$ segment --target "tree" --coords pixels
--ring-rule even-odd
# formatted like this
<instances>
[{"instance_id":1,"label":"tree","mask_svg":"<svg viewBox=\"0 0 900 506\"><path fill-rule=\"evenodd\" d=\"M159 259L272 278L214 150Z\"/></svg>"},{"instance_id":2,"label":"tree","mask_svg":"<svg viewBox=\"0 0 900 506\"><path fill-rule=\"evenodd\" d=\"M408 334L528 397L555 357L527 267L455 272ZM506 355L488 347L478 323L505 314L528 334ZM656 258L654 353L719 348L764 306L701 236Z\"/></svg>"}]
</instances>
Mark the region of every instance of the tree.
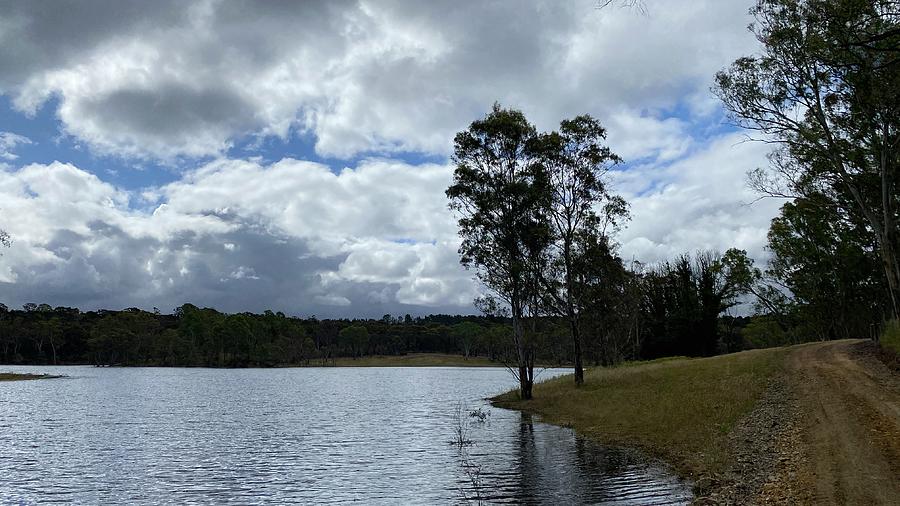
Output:
<instances>
[{"instance_id":1,"label":"tree","mask_svg":"<svg viewBox=\"0 0 900 506\"><path fill-rule=\"evenodd\" d=\"M472 322L465 321L454 325L452 329L463 351L465 359L468 359L477 339L483 332L483 330L480 325Z\"/></svg>"},{"instance_id":2,"label":"tree","mask_svg":"<svg viewBox=\"0 0 900 506\"><path fill-rule=\"evenodd\" d=\"M764 139L779 146L771 156L772 172L757 171L750 180L763 194L805 199L824 196L844 211L857 215L873 233L888 295L888 313L896 319L900 314L900 264L898 258L900 195L896 182L900 153L900 11L897 0L759 0L752 11L757 21L750 27L765 47L762 56L738 58L728 70L717 73L715 90L738 125L763 133Z\"/></svg>"},{"instance_id":3,"label":"tree","mask_svg":"<svg viewBox=\"0 0 900 506\"><path fill-rule=\"evenodd\" d=\"M795 331L805 333L804 339L823 339L846 338L868 334L870 324L879 319L880 308L885 307L885 281L880 269L874 236L863 221L854 221L824 197L812 196L784 205L780 214L773 221L768 235L769 248L773 255L765 276L774 284L783 288L791 298L784 296L783 311L773 311L785 330L803 323L802 328ZM792 322L788 322L785 313L790 313Z\"/></svg>"},{"instance_id":4,"label":"tree","mask_svg":"<svg viewBox=\"0 0 900 506\"><path fill-rule=\"evenodd\" d=\"M588 115L582 115L570 120L561 121L559 131L541 135L539 145L540 155L549 179L551 194L549 213L553 244L550 264L543 271L550 274L548 282L549 305L567 320L574 353L574 379L578 386L584 382L579 316L584 304L584 291L579 284L579 277L576 271L577 257L585 255L588 248L605 238L608 226L627 216L627 204L619 197L608 193L603 177L612 165L621 161L605 144L606 132L599 121Z\"/></svg>"},{"instance_id":5,"label":"tree","mask_svg":"<svg viewBox=\"0 0 900 506\"><path fill-rule=\"evenodd\" d=\"M339 339L344 347L349 348L354 358L356 358L362 355L369 343L369 333L365 326L356 324L343 328L339 333Z\"/></svg>"},{"instance_id":6,"label":"tree","mask_svg":"<svg viewBox=\"0 0 900 506\"><path fill-rule=\"evenodd\" d=\"M707 356L716 354L719 350L719 315L737 303L737 299L744 291L741 281L743 273L734 269L733 265L744 266L741 250L730 250L723 256L708 252L700 252L693 256L683 255L671 262L667 262L644 274L642 285L647 335L644 340L642 353L649 358L674 355Z\"/></svg>"},{"instance_id":7,"label":"tree","mask_svg":"<svg viewBox=\"0 0 900 506\"><path fill-rule=\"evenodd\" d=\"M586 356L590 356L596 364L613 365L630 356L636 356L640 348L641 306L639 277L626 270L621 260L613 251L608 238L597 234L579 238L580 252L573 266L580 299L579 327L583 328Z\"/></svg>"},{"instance_id":8,"label":"tree","mask_svg":"<svg viewBox=\"0 0 900 506\"><path fill-rule=\"evenodd\" d=\"M547 220L549 197L547 176L536 152L536 130L520 111L502 108L497 103L484 119L474 121L469 128L455 136L453 160L456 165L451 186L446 191L451 209L458 214L459 233L462 241L459 251L462 265L475 270L478 279L508 305L512 322L512 338L516 353L516 366L513 370L520 384L520 394L523 399L531 399L534 374L534 348L528 341L524 320L536 310L539 297L536 266L541 265L540 257L546 253L550 235Z\"/></svg>"}]
</instances>

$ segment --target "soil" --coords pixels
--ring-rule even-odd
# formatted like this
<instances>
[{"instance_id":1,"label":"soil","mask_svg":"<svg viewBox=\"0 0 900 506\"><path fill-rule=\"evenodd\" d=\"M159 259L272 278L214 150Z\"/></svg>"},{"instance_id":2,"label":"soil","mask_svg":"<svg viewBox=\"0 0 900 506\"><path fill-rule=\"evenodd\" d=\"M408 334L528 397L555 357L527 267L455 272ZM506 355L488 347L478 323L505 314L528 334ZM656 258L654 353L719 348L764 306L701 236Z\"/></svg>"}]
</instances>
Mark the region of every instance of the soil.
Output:
<instances>
[{"instance_id":1,"label":"soil","mask_svg":"<svg viewBox=\"0 0 900 506\"><path fill-rule=\"evenodd\" d=\"M797 376L801 404L805 419L801 427L808 463L803 469L812 485L812 503L821 504L900 504L900 376L890 370L877 358L874 344L867 341L837 341L799 348L789 359L791 368Z\"/></svg>"},{"instance_id":2,"label":"soil","mask_svg":"<svg viewBox=\"0 0 900 506\"><path fill-rule=\"evenodd\" d=\"M843 340L799 346L788 356L785 373L773 379L766 393L752 413L744 418L731 433L732 465L717 476L706 477L698 483L696 504L900 504L900 375L892 371L878 358L876 348L871 342L862 340Z\"/></svg>"}]
</instances>

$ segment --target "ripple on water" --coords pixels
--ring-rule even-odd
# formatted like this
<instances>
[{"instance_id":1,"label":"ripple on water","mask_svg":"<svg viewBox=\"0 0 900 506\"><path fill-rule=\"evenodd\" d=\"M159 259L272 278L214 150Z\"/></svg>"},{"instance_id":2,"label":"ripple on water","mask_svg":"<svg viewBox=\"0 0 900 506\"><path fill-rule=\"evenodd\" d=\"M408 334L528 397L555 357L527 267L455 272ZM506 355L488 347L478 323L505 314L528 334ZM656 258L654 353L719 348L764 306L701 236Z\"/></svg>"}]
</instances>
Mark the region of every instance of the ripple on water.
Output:
<instances>
[{"instance_id":1,"label":"ripple on water","mask_svg":"<svg viewBox=\"0 0 900 506\"><path fill-rule=\"evenodd\" d=\"M632 451L602 447L575 436L571 430L534 422L520 413L486 407L481 399L515 386L506 370L489 368L328 368L228 370L163 368L5 367L9 369L66 374L68 379L0 384L0 502L155 503L283 502L450 503L478 497L493 502L524 503L683 504L690 500L689 487L660 465ZM471 446L453 446L456 404L460 402L491 411L484 424L465 417Z\"/></svg>"}]
</instances>

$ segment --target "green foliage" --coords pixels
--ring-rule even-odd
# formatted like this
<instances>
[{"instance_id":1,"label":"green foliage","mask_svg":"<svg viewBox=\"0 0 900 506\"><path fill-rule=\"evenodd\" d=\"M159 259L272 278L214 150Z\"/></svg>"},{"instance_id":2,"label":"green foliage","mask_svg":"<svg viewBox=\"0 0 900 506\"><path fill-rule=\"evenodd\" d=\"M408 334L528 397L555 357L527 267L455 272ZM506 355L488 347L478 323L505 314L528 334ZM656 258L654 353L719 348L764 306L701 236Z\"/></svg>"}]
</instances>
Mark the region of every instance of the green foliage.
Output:
<instances>
[{"instance_id":1,"label":"green foliage","mask_svg":"<svg viewBox=\"0 0 900 506\"><path fill-rule=\"evenodd\" d=\"M457 337L459 343L465 357L468 358L470 354L473 350L477 343L479 336L483 334L483 329L478 324L466 321L468 322L460 322L452 327L453 334Z\"/></svg>"},{"instance_id":2,"label":"green foliage","mask_svg":"<svg viewBox=\"0 0 900 506\"><path fill-rule=\"evenodd\" d=\"M900 309L900 226L900 194L897 184L900 161L900 21L895 0L759 0L752 11L757 21L750 27L764 46L761 55L737 59L730 68L717 75L716 91L737 124L763 133L765 138L780 145L771 156L771 170L754 172L750 182L765 195L796 197L796 206L814 205L816 209L791 209L789 204L783 216L792 231L812 234L804 244L779 245L793 250L792 255L809 259L828 257L828 251L815 251L816 238L827 238L824 247L839 248L843 245L859 249L854 255L874 256L888 296L882 299L871 294L865 300L874 300L896 318ZM802 285L823 282L824 298L853 299L838 292L847 285L847 280L831 280L843 272L842 267L826 264L816 270L830 270L826 277L800 273L805 279L793 279L798 290L808 289ZM844 321L858 309L847 307L848 315L838 315L838 320L828 322L819 332L827 335L853 328L857 323ZM834 251L830 255L842 262L855 262L852 252ZM786 235L777 222L772 226L776 237ZM840 309L839 301L827 302L834 311ZM817 311L819 317L828 317L827 312ZM798 212L806 222L797 223ZM849 276L859 273L855 265ZM812 260L802 265L813 268Z\"/></svg>"},{"instance_id":3,"label":"green foliage","mask_svg":"<svg viewBox=\"0 0 900 506\"><path fill-rule=\"evenodd\" d=\"M474 269L479 280L508 305L513 327L512 337L516 352L516 372L524 399L530 397L535 353L534 346L525 330L523 319L536 314L541 293L539 279L551 238L547 215L550 204L549 178L541 159L541 139L534 128L520 111L502 108L497 103L484 119L472 122L468 129L455 135L453 160L456 165L451 186L446 191L450 207L458 216L459 234L462 240L459 250L461 263L467 268Z\"/></svg>"},{"instance_id":4,"label":"green foliage","mask_svg":"<svg viewBox=\"0 0 900 506\"><path fill-rule=\"evenodd\" d=\"M742 329L742 335L749 348L766 348L783 346L791 343L791 339L779 323L772 318L767 316L760 316L752 319L750 323Z\"/></svg>"},{"instance_id":5,"label":"green foliage","mask_svg":"<svg viewBox=\"0 0 900 506\"><path fill-rule=\"evenodd\" d=\"M672 355L709 356L723 351L720 342L719 315L737 303L738 296L745 292L748 275L751 266L744 253L738 250L730 250L722 257L709 252L700 252L693 256L683 255L673 262L667 262L644 274L642 280L643 304L646 322L642 356L650 358Z\"/></svg>"},{"instance_id":6,"label":"green foliage","mask_svg":"<svg viewBox=\"0 0 900 506\"><path fill-rule=\"evenodd\" d=\"M356 357L363 355L365 350L368 346L369 342L369 335L367 329L361 325L352 325L343 329L339 333L340 344L345 348L349 348Z\"/></svg>"},{"instance_id":7,"label":"green foliage","mask_svg":"<svg viewBox=\"0 0 900 506\"><path fill-rule=\"evenodd\" d=\"M544 249L549 238L545 213L548 205L547 176L537 154L537 132L520 111L503 109L497 104L483 120L474 121L468 129L456 135L453 160L456 164L452 185L446 191L451 209L459 215L459 232L462 242L460 247L461 263L468 268L474 268L480 280L513 307L514 317L520 316L528 290L530 272L529 259Z\"/></svg>"},{"instance_id":8,"label":"green foliage","mask_svg":"<svg viewBox=\"0 0 900 506\"><path fill-rule=\"evenodd\" d=\"M11 310L0 303L0 363L134 365L230 367L332 364L341 357L382 356L397 356L409 353L424 354L465 354L460 340L460 329L470 329L465 334L472 339L470 355L483 354L495 361L507 357L506 337L511 330L505 319L471 316L432 315L416 318L384 318L377 320L325 320L292 318L276 312L224 314L213 309L184 304L171 315L132 308L120 311L81 312L75 309L27 303L25 310Z\"/></svg>"},{"instance_id":9,"label":"green foliage","mask_svg":"<svg viewBox=\"0 0 900 506\"><path fill-rule=\"evenodd\" d=\"M606 132L599 121L588 115L583 115L570 120L561 121L559 130L539 136L537 150L548 176L551 199L548 212L551 245L541 272L545 295L544 304L550 312L566 319L573 347L576 384L583 384L582 349L579 320L582 313L595 305L589 296L597 294L597 285L607 283L598 273L604 269L607 258L596 254L599 249L610 250L608 233L616 229L620 221L627 218L627 205L623 199L608 192L603 177L612 165L621 161L605 144Z\"/></svg>"},{"instance_id":10,"label":"green foliage","mask_svg":"<svg viewBox=\"0 0 900 506\"><path fill-rule=\"evenodd\" d=\"M824 196L812 197L783 205L780 215L773 220L769 233L769 247L773 255L767 275L775 282L789 291L793 299L785 311L800 337L805 340L862 337L868 336L871 323L881 319L887 291L876 251L871 248L876 239L864 222L853 221L837 207L830 204Z\"/></svg>"},{"instance_id":11,"label":"green foliage","mask_svg":"<svg viewBox=\"0 0 900 506\"><path fill-rule=\"evenodd\" d=\"M880 337L879 342L881 347L892 352L900 358L900 321L896 320L893 320L887 323Z\"/></svg>"}]
</instances>

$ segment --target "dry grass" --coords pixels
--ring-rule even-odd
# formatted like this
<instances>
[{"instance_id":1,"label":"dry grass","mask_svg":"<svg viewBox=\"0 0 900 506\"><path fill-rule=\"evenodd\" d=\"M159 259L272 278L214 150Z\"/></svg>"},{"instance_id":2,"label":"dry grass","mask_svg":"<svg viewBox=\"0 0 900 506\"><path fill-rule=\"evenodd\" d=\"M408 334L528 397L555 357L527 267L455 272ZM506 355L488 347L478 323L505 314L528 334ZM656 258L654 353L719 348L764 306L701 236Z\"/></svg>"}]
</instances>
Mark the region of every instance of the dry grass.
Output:
<instances>
[{"instance_id":1,"label":"dry grass","mask_svg":"<svg viewBox=\"0 0 900 506\"><path fill-rule=\"evenodd\" d=\"M330 359L326 365L342 367L433 367L437 366L454 367L503 367L501 362L493 362L484 357L471 357L467 359L459 355L428 353L421 353L393 356L366 356L355 359L344 357L336 358L333 363ZM314 361L310 365L317 365Z\"/></svg>"},{"instance_id":2,"label":"dry grass","mask_svg":"<svg viewBox=\"0 0 900 506\"><path fill-rule=\"evenodd\" d=\"M0 381L8 381L31 380L40 379L57 378L61 376L58 376L43 374L14 373L6 372L0 372Z\"/></svg>"},{"instance_id":3,"label":"dry grass","mask_svg":"<svg viewBox=\"0 0 900 506\"><path fill-rule=\"evenodd\" d=\"M520 401L517 392L509 392L494 399L496 406L527 411L540 415L544 421L574 428L578 432L607 443L639 447L669 461L685 476L694 476L723 468L728 458L727 435L739 419L750 412L765 390L770 376L783 370L787 348L748 351L711 358L693 359L682 358L630 364L613 368L599 368L587 371L585 386L575 388L571 375L553 379L535 386L533 401Z\"/></svg>"}]
</instances>

